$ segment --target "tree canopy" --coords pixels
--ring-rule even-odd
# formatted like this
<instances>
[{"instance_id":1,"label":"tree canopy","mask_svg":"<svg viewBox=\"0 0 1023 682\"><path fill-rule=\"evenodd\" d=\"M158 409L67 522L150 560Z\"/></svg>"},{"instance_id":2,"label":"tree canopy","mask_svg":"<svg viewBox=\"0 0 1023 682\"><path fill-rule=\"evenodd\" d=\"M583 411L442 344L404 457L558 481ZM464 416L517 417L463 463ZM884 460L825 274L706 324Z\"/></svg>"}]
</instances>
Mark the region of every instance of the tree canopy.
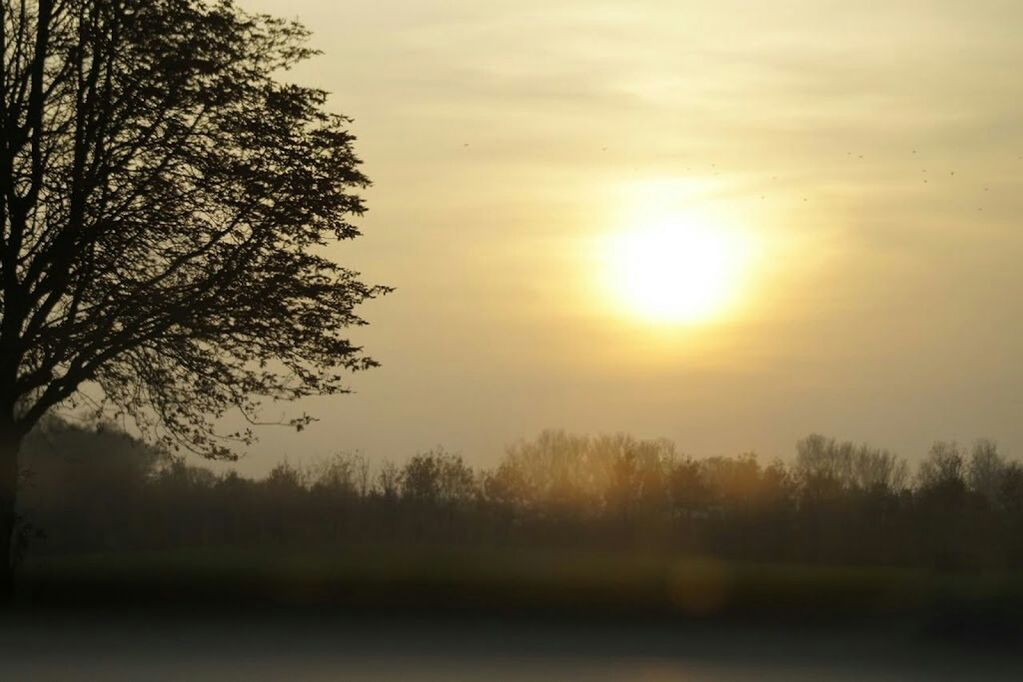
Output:
<instances>
[{"instance_id":1,"label":"tree canopy","mask_svg":"<svg viewBox=\"0 0 1023 682\"><path fill-rule=\"evenodd\" d=\"M234 407L253 420L260 401L346 392L346 374L376 364L347 337L350 326L365 324L355 309L363 302L386 292L329 258L328 245L360 234L352 219L366 210L358 191L370 184L360 170L347 117L328 112L326 92L281 81L280 74L315 53L306 46L307 31L298 23L241 11L229 0L0 0L0 138L0 427L17 441L55 405L82 395L83 385L96 386L97 407L125 414L152 436L210 457L231 457L234 444L251 442L252 430L218 436L214 423Z\"/></svg>"}]
</instances>

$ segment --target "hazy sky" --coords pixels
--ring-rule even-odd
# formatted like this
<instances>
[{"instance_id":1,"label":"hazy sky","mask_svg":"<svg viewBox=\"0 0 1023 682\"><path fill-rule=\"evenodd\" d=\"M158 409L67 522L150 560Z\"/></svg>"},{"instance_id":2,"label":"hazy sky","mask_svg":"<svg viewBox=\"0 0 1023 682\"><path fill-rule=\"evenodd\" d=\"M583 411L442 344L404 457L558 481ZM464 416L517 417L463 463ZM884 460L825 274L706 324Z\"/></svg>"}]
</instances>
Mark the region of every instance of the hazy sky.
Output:
<instances>
[{"instance_id":1,"label":"hazy sky","mask_svg":"<svg viewBox=\"0 0 1023 682\"><path fill-rule=\"evenodd\" d=\"M313 44L325 52L290 77L332 91L331 108L351 116L371 188L363 238L337 248L338 260L398 292L363 309L372 326L354 334L384 366L352 378L355 394L302 404L322 421L303 434L269 429L241 467L258 473L283 456L294 462L344 449L397 460L439 444L477 463L493 463L506 444L547 427L670 437L694 455L731 454L752 448L767 457L788 456L796 439L812 431L883 445L914 459L935 439L991 437L1023 457L1023 322L1020 279L1023 195L1023 4L1015 0L830 1L826 0L432 1L240 0L241 6L302 19L314 32ZM702 216L708 226L744 235L748 254L728 313L698 323L668 325L632 317L609 294L601 240L677 214Z\"/></svg>"}]
</instances>

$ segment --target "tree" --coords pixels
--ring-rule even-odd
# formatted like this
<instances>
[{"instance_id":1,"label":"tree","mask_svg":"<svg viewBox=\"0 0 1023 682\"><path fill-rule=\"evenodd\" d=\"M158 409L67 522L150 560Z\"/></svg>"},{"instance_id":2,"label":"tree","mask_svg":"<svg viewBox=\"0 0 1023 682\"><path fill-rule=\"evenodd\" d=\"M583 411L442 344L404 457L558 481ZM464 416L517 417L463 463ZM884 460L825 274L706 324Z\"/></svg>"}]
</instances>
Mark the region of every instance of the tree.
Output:
<instances>
[{"instance_id":1,"label":"tree","mask_svg":"<svg viewBox=\"0 0 1023 682\"><path fill-rule=\"evenodd\" d=\"M1002 480L1006 466L996 443L987 439L980 439L974 444L967 470L967 482L972 490L982 495L990 506L998 506L1002 501Z\"/></svg>"},{"instance_id":2,"label":"tree","mask_svg":"<svg viewBox=\"0 0 1023 682\"><path fill-rule=\"evenodd\" d=\"M242 12L229 0L0 0L0 231L0 544L7 546L15 521L19 445L27 432L57 404L84 400L133 420L148 437L211 457L230 458L238 445L252 442L252 429L218 436L213 425L232 408L254 421L261 401L346 392L345 374L376 364L346 337L346 328L364 323L355 311L360 303L386 292L326 257L325 246L360 234L350 220L365 211L357 190L368 185L355 154L348 119L325 111L326 92L277 81L274 76L314 54L305 46L306 30L296 23ZM9 561L0 560L0 579L10 580ZM304 415L289 423L301 429L310 419Z\"/></svg>"},{"instance_id":3,"label":"tree","mask_svg":"<svg viewBox=\"0 0 1023 682\"><path fill-rule=\"evenodd\" d=\"M475 493L475 473L463 460L461 456L449 454L442 450L434 450L413 456L401 470L400 480L402 496L416 503L431 505L445 505L449 506L462 504L472 499Z\"/></svg>"},{"instance_id":4,"label":"tree","mask_svg":"<svg viewBox=\"0 0 1023 682\"><path fill-rule=\"evenodd\" d=\"M964 480L964 460L962 452L957 443L940 441L933 444L926 457L919 465L918 480L920 491L948 503L961 501L966 491L966 484Z\"/></svg>"}]
</instances>

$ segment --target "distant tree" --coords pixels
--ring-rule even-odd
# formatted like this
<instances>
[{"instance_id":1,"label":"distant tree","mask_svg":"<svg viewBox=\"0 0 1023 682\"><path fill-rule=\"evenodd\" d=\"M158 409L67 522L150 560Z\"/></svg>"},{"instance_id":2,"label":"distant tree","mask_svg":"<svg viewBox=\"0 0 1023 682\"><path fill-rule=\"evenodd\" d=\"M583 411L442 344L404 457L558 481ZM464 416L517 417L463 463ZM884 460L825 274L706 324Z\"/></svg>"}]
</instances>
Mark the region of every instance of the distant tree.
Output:
<instances>
[{"instance_id":1,"label":"distant tree","mask_svg":"<svg viewBox=\"0 0 1023 682\"><path fill-rule=\"evenodd\" d=\"M275 75L310 56L304 29L296 23L242 12L229 0L0 0L0 431L0 545L8 546L15 520L19 452L24 435L54 406L77 398L130 417L148 436L211 457L232 457L232 444L251 442L251 429L218 438L212 425L234 407L254 421L260 399L288 399L345 392L344 374L375 364L346 338L346 328L363 323L355 311L359 304L384 292L323 255L326 244L359 235L349 218L365 210L355 190L366 186L344 117L325 111L325 92L275 81ZM10 583L8 550L0 550L0 581ZM310 420L303 416L289 423L300 428Z\"/></svg>"},{"instance_id":2,"label":"distant tree","mask_svg":"<svg viewBox=\"0 0 1023 682\"><path fill-rule=\"evenodd\" d=\"M668 477L668 487L673 509L673 514L677 519L688 520L696 516L706 513L711 504L711 498L712 492L704 477L702 463L688 457L684 457L672 464Z\"/></svg>"},{"instance_id":3,"label":"distant tree","mask_svg":"<svg viewBox=\"0 0 1023 682\"><path fill-rule=\"evenodd\" d=\"M863 444L854 453L851 472L853 485L863 491L886 494L896 494L904 490L908 482L908 466L904 460L885 450L875 449Z\"/></svg>"},{"instance_id":4,"label":"distant tree","mask_svg":"<svg viewBox=\"0 0 1023 682\"><path fill-rule=\"evenodd\" d=\"M1023 466L1018 462L1011 462L1005 466L999 488L1000 498L1005 509L1016 517L1018 521L1023 522Z\"/></svg>"},{"instance_id":5,"label":"distant tree","mask_svg":"<svg viewBox=\"0 0 1023 682\"><path fill-rule=\"evenodd\" d=\"M591 466L599 471L595 481L598 485L597 504L601 505L607 519L612 521L619 530L631 534L637 523L644 519L648 521L651 514L662 508L667 509L669 501L664 470L670 454L666 441L642 441L624 434L591 438L588 459Z\"/></svg>"},{"instance_id":6,"label":"distant tree","mask_svg":"<svg viewBox=\"0 0 1023 682\"><path fill-rule=\"evenodd\" d=\"M378 472L375 489L383 499L392 502L398 498L400 491L401 473L397 465L390 461L385 461Z\"/></svg>"},{"instance_id":7,"label":"distant tree","mask_svg":"<svg viewBox=\"0 0 1023 682\"><path fill-rule=\"evenodd\" d=\"M967 489L964 477L964 456L957 442L938 442L932 446L926 458L921 462L918 472L918 485L923 494L933 496L945 502L959 501Z\"/></svg>"},{"instance_id":8,"label":"distant tree","mask_svg":"<svg viewBox=\"0 0 1023 682\"><path fill-rule=\"evenodd\" d=\"M845 483L807 492L796 474L778 461L763 466L753 454L693 459L676 455L671 442L617 435L586 437L550 431L515 446L494 470L473 470L459 457L437 450L414 456L402 468L385 462L371 484L368 462L358 454L342 454L299 468L283 462L258 480L230 472L219 475L180 456L165 453L113 427L78 427L50 416L25 439L24 460L31 473L19 502L34 526L20 534L25 552L45 562L44 554L151 548L210 547L265 548L271 542L318 552L352 543L391 541L492 548L501 543L630 551L640 547L661 552L761 562L811 561L847 565L923 566L958 570L1023 568L1023 465L999 454L998 504L989 504L964 478L964 453L952 444L938 444L928 456L916 487L892 483L891 472L902 468L880 451L835 441L836 458L852 448L853 476ZM988 448L974 448L969 461ZM566 489L572 496L567 504L560 494ZM578 503L595 505L586 514ZM856 464L866 452L869 463Z\"/></svg>"},{"instance_id":9,"label":"distant tree","mask_svg":"<svg viewBox=\"0 0 1023 682\"><path fill-rule=\"evenodd\" d=\"M476 492L474 471L463 460L461 456L449 454L440 449L413 456L401 471L400 480L402 495L411 501L435 505L456 505L470 500Z\"/></svg>"},{"instance_id":10,"label":"distant tree","mask_svg":"<svg viewBox=\"0 0 1023 682\"><path fill-rule=\"evenodd\" d=\"M968 513L969 492L965 479L965 462L962 451L956 442L936 442L918 468L915 502L918 512L917 528L925 555L939 568L959 568L967 559L965 548L970 540L972 515Z\"/></svg>"},{"instance_id":11,"label":"distant tree","mask_svg":"<svg viewBox=\"0 0 1023 682\"><path fill-rule=\"evenodd\" d=\"M76 425L48 414L25 439L21 455L23 466L19 512L24 519L17 533L23 538L28 530L33 541L26 549L33 549L32 545L46 545L51 537L65 548L78 542L89 543L85 526L106 526L105 540L116 545L125 525L131 525L133 518L125 518L125 510L141 506L142 485L165 460L166 454L133 438L109 424Z\"/></svg>"},{"instance_id":12,"label":"distant tree","mask_svg":"<svg viewBox=\"0 0 1023 682\"><path fill-rule=\"evenodd\" d=\"M313 467L311 473L312 478L311 489L317 493L332 497L348 498L365 496L369 489L369 462L362 454L355 453L341 452L326 460L320 462Z\"/></svg>"},{"instance_id":13,"label":"distant tree","mask_svg":"<svg viewBox=\"0 0 1023 682\"><path fill-rule=\"evenodd\" d=\"M736 457L712 457L702 462L702 476L710 488L714 505L720 508L726 504L744 508L752 506L759 494L762 470L755 454L746 453Z\"/></svg>"},{"instance_id":14,"label":"distant tree","mask_svg":"<svg viewBox=\"0 0 1023 682\"><path fill-rule=\"evenodd\" d=\"M603 486L594 486L594 479L600 477L602 466L595 465L591 439L557 430L545 430L534 439L521 441L508 448L505 457L496 474L498 487L507 498L518 500L524 508L534 510L569 509L577 511L581 509L598 510L603 501Z\"/></svg>"},{"instance_id":15,"label":"distant tree","mask_svg":"<svg viewBox=\"0 0 1023 682\"><path fill-rule=\"evenodd\" d=\"M984 497L990 505L999 505L1002 500L1002 480L1004 476L1006 464L998 450L997 444L990 440L980 439L974 445L970 458L967 470L967 480L970 488Z\"/></svg>"},{"instance_id":16,"label":"distant tree","mask_svg":"<svg viewBox=\"0 0 1023 682\"><path fill-rule=\"evenodd\" d=\"M800 490L801 499L804 506L814 507L831 502L840 497L850 480L853 464L852 460L853 448L850 444L839 444L833 439L817 434L813 434L797 442L797 453L794 471Z\"/></svg>"},{"instance_id":17,"label":"distant tree","mask_svg":"<svg viewBox=\"0 0 1023 682\"><path fill-rule=\"evenodd\" d=\"M906 462L888 451L874 448L866 444L858 445L851 442L840 442L814 433L798 442L795 472L806 490L817 488L850 489L879 493L897 493L907 486L908 470Z\"/></svg>"}]
</instances>

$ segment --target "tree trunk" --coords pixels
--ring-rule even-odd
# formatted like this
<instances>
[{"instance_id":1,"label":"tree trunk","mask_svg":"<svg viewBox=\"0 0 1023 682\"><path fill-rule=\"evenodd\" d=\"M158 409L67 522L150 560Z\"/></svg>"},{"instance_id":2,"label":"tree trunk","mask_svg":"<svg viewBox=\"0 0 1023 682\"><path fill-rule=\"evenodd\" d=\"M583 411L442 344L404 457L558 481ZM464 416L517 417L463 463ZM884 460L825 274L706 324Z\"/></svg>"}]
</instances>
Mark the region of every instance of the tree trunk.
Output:
<instances>
[{"instance_id":1,"label":"tree trunk","mask_svg":"<svg viewBox=\"0 0 1023 682\"><path fill-rule=\"evenodd\" d=\"M8 605L13 601L15 584L14 575L16 542L15 544L17 490L19 469L18 456L22 438L14 426L9 424L0 424L0 605Z\"/></svg>"}]
</instances>

